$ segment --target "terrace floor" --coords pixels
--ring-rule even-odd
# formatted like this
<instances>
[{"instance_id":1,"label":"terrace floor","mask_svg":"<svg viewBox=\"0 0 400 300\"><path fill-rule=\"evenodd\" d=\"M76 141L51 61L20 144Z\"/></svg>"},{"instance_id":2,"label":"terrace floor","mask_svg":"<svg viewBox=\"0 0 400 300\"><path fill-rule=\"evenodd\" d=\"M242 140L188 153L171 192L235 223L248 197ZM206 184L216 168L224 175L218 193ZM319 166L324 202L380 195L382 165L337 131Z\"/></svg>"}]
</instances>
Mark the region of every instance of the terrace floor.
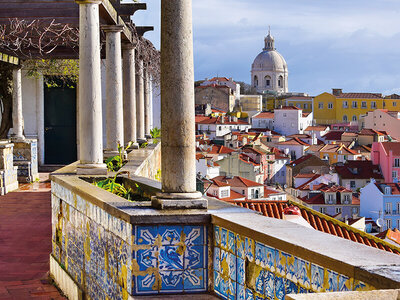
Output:
<instances>
[{"instance_id":1,"label":"terrace floor","mask_svg":"<svg viewBox=\"0 0 400 300\"><path fill-rule=\"evenodd\" d=\"M40 173L40 184L21 184L18 190L0 197L0 299L64 299L56 288L48 281L49 263L49 255L51 251L51 200L50 183L48 180L48 173Z\"/></svg>"}]
</instances>

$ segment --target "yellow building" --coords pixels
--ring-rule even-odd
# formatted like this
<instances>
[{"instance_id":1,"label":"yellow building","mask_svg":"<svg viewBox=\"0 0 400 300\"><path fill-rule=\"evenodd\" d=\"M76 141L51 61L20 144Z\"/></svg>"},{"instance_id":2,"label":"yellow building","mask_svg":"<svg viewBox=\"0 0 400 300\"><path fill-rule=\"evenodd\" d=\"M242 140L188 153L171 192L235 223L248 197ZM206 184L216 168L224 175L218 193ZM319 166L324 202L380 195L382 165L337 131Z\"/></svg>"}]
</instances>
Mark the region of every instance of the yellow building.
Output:
<instances>
[{"instance_id":1,"label":"yellow building","mask_svg":"<svg viewBox=\"0 0 400 300\"><path fill-rule=\"evenodd\" d=\"M334 89L332 94L326 92L319 95L314 98L314 118L317 124L332 124L344 122L358 122L359 118L368 112L377 109L382 109L383 107L384 100L381 94L375 93L343 93L341 89Z\"/></svg>"},{"instance_id":2,"label":"yellow building","mask_svg":"<svg viewBox=\"0 0 400 300\"><path fill-rule=\"evenodd\" d=\"M239 104L241 107L243 111L261 111L263 110L262 99L262 95L241 95L240 97Z\"/></svg>"},{"instance_id":3,"label":"yellow building","mask_svg":"<svg viewBox=\"0 0 400 300\"><path fill-rule=\"evenodd\" d=\"M303 96L291 96L293 97L286 98L285 101L285 106L294 106L303 110L303 112L308 113L312 112L313 106L313 97Z\"/></svg>"},{"instance_id":4,"label":"yellow building","mask_svg":"<svg viewBox=\"0 0 400 300\"><path fill-rule=\"evenodd\" d=\"M395 94L391 94L393 95L385 96L383 104L383 108L388 109L388 111L400 111L400 95Z\"/></svg>"}]
</instances>

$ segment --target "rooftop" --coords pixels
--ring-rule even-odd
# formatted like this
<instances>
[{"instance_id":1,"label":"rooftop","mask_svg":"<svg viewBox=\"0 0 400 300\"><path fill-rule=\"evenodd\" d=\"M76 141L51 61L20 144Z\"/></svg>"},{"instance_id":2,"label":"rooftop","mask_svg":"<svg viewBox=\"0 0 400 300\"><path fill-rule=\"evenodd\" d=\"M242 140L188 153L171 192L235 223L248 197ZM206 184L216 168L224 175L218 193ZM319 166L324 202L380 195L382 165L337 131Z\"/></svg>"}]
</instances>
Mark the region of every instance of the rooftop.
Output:
<instances>
[{"instance_id":1,"label":"rooftop","mask_svg":"<svg viewBox=\"0 0 400 300\"><path fill-rule=\"evenodd\" d=\"M382 94L376 93L341 93L341 94L337 96L337 98L341 98L366 99L382 99Z\"/></svg>"},{"instance_id":2,"label":"rooftop","mask_svg":"<svg viewBox=\"0 0 400 300\"><path fill-rule=\"evenodd\" d=\"M263 186L263 184L253 181L249 180L239 176L231 176L233 177L227 176L218 176L213 179L216 180L227 183L228 184L232 187L256 187Z\"/></svg>"},{"instance_id":3,"label":"rooftop","mask_svg":"<svg viewBox=\"0 0 400 300\"><path fill-rule=\"evenodd\" d=\"M378 165L373 165L371 161L365 160L366 161L358 160L349 160L342 166L335 166L335 170L342 179L368 179L372 178L377 179L384 179Z\"/></svg>"},{"instance_id":4,"label":"rooftop","mask_svg":"<svg viewBox=\"0 0 400 300\"><path fill-rule=\"evenodd\" d=\"M261 112L259 113L254 116L253 115L253 119L273 119L274 117L274 113L272 112Z\"/></svg>"}]
</instances>

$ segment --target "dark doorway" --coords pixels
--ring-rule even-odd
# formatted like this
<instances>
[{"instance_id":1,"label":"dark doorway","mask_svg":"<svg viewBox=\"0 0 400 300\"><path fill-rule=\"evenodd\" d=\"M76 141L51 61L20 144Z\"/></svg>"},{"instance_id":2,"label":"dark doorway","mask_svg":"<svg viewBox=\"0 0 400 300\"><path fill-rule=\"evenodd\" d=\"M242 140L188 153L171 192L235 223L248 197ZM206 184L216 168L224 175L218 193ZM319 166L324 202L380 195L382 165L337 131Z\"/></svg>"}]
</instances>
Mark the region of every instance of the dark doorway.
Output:
<instances>
[{"instance_id":1,"label":"dark doorway","mask_svg":"<svg viewBox=\"0 0 400 300\"><path fill-rule=\"evenodd\" d=\"M76 86L72 85L65 86L47 87L45 83L44 92L44 126L45 130L44 134L45 156L45 164L50 164L63 165L71 163L77 160L76 118Z\"/></svg>"}]
</instances>

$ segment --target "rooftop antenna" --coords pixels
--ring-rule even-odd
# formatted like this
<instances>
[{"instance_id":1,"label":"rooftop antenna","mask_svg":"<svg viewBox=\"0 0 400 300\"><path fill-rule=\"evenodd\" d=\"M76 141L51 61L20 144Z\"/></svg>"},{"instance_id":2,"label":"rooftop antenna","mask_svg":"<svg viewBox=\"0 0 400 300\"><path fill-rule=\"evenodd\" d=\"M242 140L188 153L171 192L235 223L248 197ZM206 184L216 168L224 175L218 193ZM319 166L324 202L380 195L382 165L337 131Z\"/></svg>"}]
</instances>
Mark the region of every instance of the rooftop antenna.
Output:
<instances>
[{"instance_id":1,"label":"rooftop antenna","mask_svg":"<svg viewBox=\"0 0 400 300\"><path fill-rule=\"evenodd\" d=\"M270 28L271 28L269 24L268 29L268 34L269 36L271 31Z\"/></svg>"}]
</instances>

